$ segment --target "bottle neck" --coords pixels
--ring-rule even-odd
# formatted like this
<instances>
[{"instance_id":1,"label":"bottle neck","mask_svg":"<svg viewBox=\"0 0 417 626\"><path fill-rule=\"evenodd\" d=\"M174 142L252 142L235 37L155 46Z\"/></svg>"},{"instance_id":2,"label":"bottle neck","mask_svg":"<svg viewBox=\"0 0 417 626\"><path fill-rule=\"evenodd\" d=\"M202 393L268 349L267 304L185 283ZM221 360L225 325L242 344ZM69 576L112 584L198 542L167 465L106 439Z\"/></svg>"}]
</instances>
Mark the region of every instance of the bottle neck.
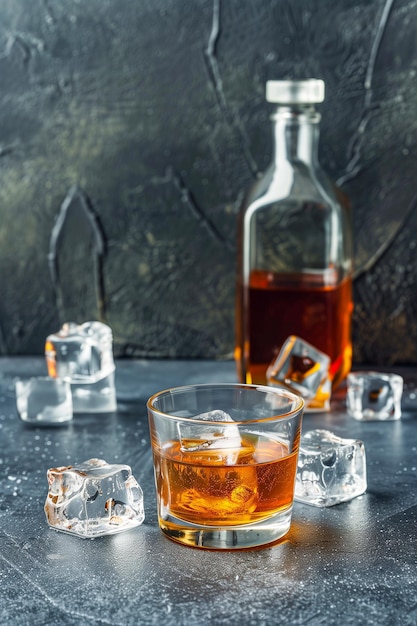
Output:
<instances>
[{"instance_id":1,"label":"bottle neck","mask_svg":"<svg viewBox=\"0 0 417 626\"><path fill-rule=\"evenodd\" d=\"M300 162L313 166L318 163L318 153L319 131L320 114L311 106L279 106L271 118L274 125L274 158L277 165L283 162L295 163Z\"/></svg>"}]
</instances>

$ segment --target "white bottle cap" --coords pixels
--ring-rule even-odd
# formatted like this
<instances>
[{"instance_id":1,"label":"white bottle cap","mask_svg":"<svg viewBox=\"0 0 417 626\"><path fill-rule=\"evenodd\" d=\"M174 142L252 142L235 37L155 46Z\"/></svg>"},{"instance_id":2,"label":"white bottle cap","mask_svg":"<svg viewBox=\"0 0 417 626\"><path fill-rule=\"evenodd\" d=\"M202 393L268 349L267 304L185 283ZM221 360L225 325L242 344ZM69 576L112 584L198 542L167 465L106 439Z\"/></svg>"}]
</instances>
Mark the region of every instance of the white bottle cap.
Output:
<instances>
[{"instance_id":1,"label":"white bottle cap","mask_svg":"<svg viewBox=\"0 0 417 626\"><path fill-rule=\"evenodd\" d=\"M319 79L309 79L307 80L293 81L289 80L271 81L267 81L266 86L266 101L273 103L277 103L285 105L296 104L313 104L323 102L325 98L325 84L323 80Z\"/></svg>"}]
</instances>

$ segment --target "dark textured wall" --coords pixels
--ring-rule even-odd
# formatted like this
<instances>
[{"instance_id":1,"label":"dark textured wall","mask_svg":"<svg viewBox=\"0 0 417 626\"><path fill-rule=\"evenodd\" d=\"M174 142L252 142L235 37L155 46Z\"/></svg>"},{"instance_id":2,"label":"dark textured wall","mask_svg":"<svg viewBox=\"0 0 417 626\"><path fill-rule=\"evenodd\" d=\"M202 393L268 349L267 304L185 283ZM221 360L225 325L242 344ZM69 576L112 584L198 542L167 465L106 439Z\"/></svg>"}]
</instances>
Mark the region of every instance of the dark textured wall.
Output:
<instances>
[{"instance_id":1,"label":"dark textured wall","mask_svg":"<svg viewBox=\"0 0 417 626\"><path fill-rule=\"evenodd\" d=\"M321 77L327 82L327 99L321 109L323 115L320 155L323 166L351 197L354 213L356 256L354 335L354 357L357 362L416 362L417 358L417 73L417 4L411 0L65 0L1 0L0 11L0 354L42 353L45 336L69 320L103 319L113 328L117 355L184 357L228 357L233 349L236 212L244 190L266 166L272 153L268 106L264 100L264 86L267 79Z\"/></svg>"}]
</instances>

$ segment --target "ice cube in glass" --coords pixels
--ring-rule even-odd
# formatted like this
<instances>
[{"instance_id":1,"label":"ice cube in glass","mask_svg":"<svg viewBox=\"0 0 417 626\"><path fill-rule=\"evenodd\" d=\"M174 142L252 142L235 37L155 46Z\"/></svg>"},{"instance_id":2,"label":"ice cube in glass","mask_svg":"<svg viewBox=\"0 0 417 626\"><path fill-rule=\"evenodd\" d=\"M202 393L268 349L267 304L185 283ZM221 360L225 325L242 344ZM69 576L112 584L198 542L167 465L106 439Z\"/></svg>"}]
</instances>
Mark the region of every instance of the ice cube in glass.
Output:
<instances>
[{"instance_id":1,"label":"ice cube in glass","mask_svg":"<svg viewBox=\"0 0 417 626\"><path fill-rule=\"evenodd\" d=\"M247 450L243 451L239 429L230 415L222 410L215 409L208 412L196 415L188 422L177 422L177 428L180 445L180 449L183 453L190 452L199 452L212 451L216 454L218 459L222 459L229 465L235 464L240 455L244 455ZM207 426L201 427L200 421L207 422ZM195 424L192 420L196 420Z\"/></svg>"},{"instance_id":2,"label":"ice cube in glass","mask_svg":"<svg viewBox=\"0 0 417 626\"><path fill-rule=\"evenodd\" d=\"M295 500L307 504L320 507L332 506L352 499L364 493L367 487L366 470L366 457L364 443L359 440L342 438L329 431L320 429L307 432L301 438L296 478Z\"/></svg>"},{"instance_id":3,"label":"ice cube in glass","mask_svg":"<svg viewBox=\"0 0 417 626\"><path fill-rule=\"evenodd\" d=\"M224 449L239 448L241 444L241 440L238 427L233 424L233 420L230 415L221 410L213 410L202 414L197 415L192 418L194 420L207 422L207 426L203 430L200 425L193 425L192 420L188 423L177 423L178 433L182 451L192 451L212 449Z\"/></svg>"},{"instance_id":4,"label":"ice cube in glass","mask_svg":"<svg viewBox=\"0 0 417 626\"><path fill-rule=\"evenodd\" d=\"M403 378L398 374L367 371L358 371L349 373L347 380L347 397L346 395L347 408L348 414L360 421L376 420L385 421L398 420L401 416L401 401L403 389Z\"/></svg>"},{"instance_id":5,"label":"ice cube in glass","mask_svg":"<svg viewBox=\"0 0 417 626\"><path fill-rule=\"evenodd\" d=\"M47 337L45 347L45 353L49 376L58 378L68 381L71 385L74 412L111 412L117 409L114 375L115 367L112 348L112 330L106 325L97 321L90 321L83 324L68 323L64 324L61 330Z\"/></svg>"},{"instance_id":6,"label":"ice cube in glass","mask_svg":"<svg viewBox=\"0 0 417 626\"><path fill-rule=\"evenodd\" d=\"M73 419L73 415L71 391L69 383L65 381L48 377L38 376L40 377L32 377L27 380L17 380L15 384L16 400L16 404L19 416L25 422L38 425L57 425L65 423Z\"/></svg>"},{"instance_id":7,"label":"ice cube in glass","mask_svg":"<svg viewBox=\"0 0 417 626\"><path fill-rule=\"evenodd\" d=\"M44 508L48 524L55 529L77 535L84 538L91 538L128 530L141 524L144 519L143 494L140 486L133 475L130 466L122 464L110 464L100 459L91 459L78 465L48 469L47 476L49 489Z\"/></svg>"}]
</instances>

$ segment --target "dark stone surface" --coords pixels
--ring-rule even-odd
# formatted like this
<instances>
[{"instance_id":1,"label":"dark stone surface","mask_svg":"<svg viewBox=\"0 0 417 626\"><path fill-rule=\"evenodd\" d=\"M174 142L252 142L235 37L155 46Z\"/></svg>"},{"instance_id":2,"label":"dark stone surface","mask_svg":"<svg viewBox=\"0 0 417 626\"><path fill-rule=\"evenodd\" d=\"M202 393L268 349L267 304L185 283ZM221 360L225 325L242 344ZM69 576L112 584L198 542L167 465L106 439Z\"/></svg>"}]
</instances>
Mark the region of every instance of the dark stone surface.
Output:
<instances>
[{"instance_id":1,"label":"dark stone surface","mask_svg":"<svg viewBox=\"0 0 417 626\"><path fill-rule=\"evenodd\" d=\"M323 166L353 199L356 251L354 358L357 362L415 363L417 358L416 185L417 97L415 88L417 25L413 0L143 0L68 0L62 3L45 0L2 0L0 7L0 263L0 354L42 354L44 339L64 321L80 322L99 317L114 329L116 354L140 357L223 358L231 355L233 348L236 215L242 194L269 162L271 151L269 109L264 100L264 86L267 79L321 77L327 82L327 98L322 107L323 118L320 156ZM54 229L65 206L69 209L55 248ZM51 248L60 273L50 275L48 257ZM98 253L96 233L88 216L92 216L103 240Z\"/></svg>"},{"instance_id":2,"label":"dark stone surface","mask_svg":"<svg viewBox=\"0 0 417 626\"><path fill-rule=\"evenodd\" d=\"M342 436L362 438L367 451L368 487L366 494L347 503L323 510L295 503L292 528L281 544L259 550L242 552L213 552L183 547L167 540L158 529L145 401L151 393L173 385L196 382L226 382L236 380L232 362L138 361L117 362L118 413L106 416L76 416L71 424L60 428L28 428L17 418L13 385L16 378L45 373L43 358L4 358L0 360L0 582L0 622L6 626L60 624L71 625L86 624L191 626L295 624L326 625L412 626L416 624L417 544L417 428L417 370L408 368L403 417L396 423L359 423L345 416L343 391L332 402L332 413L304 416L304 430L323 426ZM133 531L93 540L84 540L49 529L42 509L47 493L46 471L49 467L85 460L94 456L129 464L144 490L146 519L143 525Z\"/></svg>"}]
</instances>

